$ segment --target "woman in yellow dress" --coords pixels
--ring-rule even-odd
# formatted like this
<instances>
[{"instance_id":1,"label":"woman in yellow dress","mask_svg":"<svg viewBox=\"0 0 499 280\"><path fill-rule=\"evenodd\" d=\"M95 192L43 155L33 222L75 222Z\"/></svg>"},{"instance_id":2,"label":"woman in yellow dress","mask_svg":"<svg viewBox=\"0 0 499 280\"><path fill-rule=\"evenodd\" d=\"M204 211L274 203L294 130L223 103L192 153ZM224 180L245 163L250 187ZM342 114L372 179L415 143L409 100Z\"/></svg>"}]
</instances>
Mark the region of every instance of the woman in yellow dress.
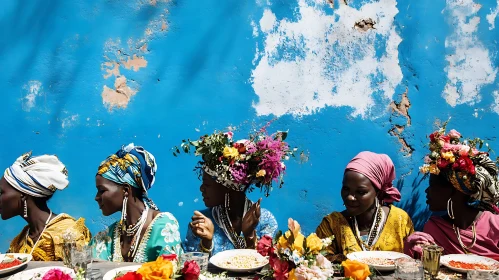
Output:
<instances>
[{"instance_id":1,"label":"woman in yellow dress","mask_svg":"<svg viewBox=\"0 0 499 280\"><path fill-rule=\"evenodd\" d=\"M35 261L62 261L62 245L65 238L71 238L79 245L87 244L92 236L81 218L76 220L67 214L55 214L47 207L47 201L52 197L56 190L64 190L68 185L67 170L62 162L54 155L45 155L32 157L31 152L23 155L16 160L13 165L6 169L3 176L0 180L0 212L2 220L7 220L18 215L22 216L28 224L11 242L8 252L13 253L30 253Z\"/></svg>"},{"instance_id":2,"label":"woman in yellow dress","mask_svg":"<svg viewBox=\"0 0 499 280\"><path fill-rule=\"evenodd\" d=\"M342 261L348 253L359 251L390 251L403 252L403 240L414 231L412 221L405 211L392 205L393 201L400 201L400 192L391 184L395 178L395 169L392 161L387 155L368 152L361 152L348 164L345 170L341 194L346 209L342 212L334 212L323 218L321 223L316 230L316 234L321 238L334 236L333 242L328 248L328 258L333 261Z\"/></svg>"}]
</instances>

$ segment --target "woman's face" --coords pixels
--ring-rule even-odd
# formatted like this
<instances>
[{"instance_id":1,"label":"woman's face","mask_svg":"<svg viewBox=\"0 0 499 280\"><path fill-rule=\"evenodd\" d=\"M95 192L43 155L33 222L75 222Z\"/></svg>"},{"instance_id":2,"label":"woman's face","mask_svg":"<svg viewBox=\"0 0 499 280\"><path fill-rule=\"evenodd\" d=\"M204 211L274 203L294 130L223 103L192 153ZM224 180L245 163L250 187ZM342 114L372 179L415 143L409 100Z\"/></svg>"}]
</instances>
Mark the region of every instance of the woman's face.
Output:
<instances>
[{"instance_id":1,"label":"woman's face","mask_svg":"<svg viewBox=\"0 0 499 280\"><path fill-rule=\"evenodd\" d=\"M349 215L354 216L360 215L370 209L375 202L375 199L377 195L376 190L369 179L365 176L357 172L349 170L345 172L343 179L343 185L341 191L341 195L346 208L346 211Z\"/></svg>"},{"instance_id":2,"label":"woman's face","mask_svg":"<svg viewBox=\"0 0 499 280\"><path fill-rule=\"evenodd\" d=\"M426 194L427 201L425 202L429 205L429 210L434 212L443 211L447 210L447 202L453 193L454 189L447 181L440 176L431 174L429 180L429 187L425 190Z\"/></svg>"},{"instance_id":3,"label":"woman's face","mask_svg":"<svg viewBox=\"0 0 499 280\"><path fill-rule=\"evenodd\" d=\"M104 216L108 216L122 210L124 195L124 188L120 185L101 176L102 175L96 175L96 183L97 193L95 197L95 200L98 204Z\"/></svg>"},{"instance_id":4,"label":"woman's face","mask_svg":"<svg viewBox=\"0 0 499 280\"><path fill-rule=\"evenodd\" d=\"M2 220L7 220L23 213L23 206L21 198L22 193L15 189L6 181L3 176L0 180L0 212Z\"/></svg>"},{"instance_id":5,"label":"woman's face","mask_svg":"<svg viewBox=\"0 0 499 280\"><path fill-rule=\"evenodd\" d=\"M209 175L205 172L203 172L202 183L200 190L202 194L204 203L206 207L214 207L223 204L225 199L225 193L227 192L227 188L222 185L216 181L213 177Z\"/></svg>"}]
</instances>

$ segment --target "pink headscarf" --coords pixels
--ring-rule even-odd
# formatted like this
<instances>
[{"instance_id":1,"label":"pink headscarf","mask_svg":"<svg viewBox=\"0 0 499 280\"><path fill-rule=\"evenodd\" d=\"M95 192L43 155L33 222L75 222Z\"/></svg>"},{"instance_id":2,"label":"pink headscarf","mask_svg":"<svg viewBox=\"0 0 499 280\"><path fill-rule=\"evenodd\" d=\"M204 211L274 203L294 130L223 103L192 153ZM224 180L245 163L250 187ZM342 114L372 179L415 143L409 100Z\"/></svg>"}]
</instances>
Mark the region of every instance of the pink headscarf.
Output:
<instances>
[{"instance_id":1,"label":"pink headscarf","mask_svg":"<svg viewBox=\"0 0 499 280\"><path fill-rule=\"evenodd\" d=\"M395 178L395 170L393 162L387 154L378 154L367 151L363 151L356 156L350 161L345 170L346 171L350 170L362 174L368 178L376 188L380 190L378 197L381 201L391 204L395 201L400 201L401 196L399 191L394 187L392 182Z\"/></svg>"}]
</instances>

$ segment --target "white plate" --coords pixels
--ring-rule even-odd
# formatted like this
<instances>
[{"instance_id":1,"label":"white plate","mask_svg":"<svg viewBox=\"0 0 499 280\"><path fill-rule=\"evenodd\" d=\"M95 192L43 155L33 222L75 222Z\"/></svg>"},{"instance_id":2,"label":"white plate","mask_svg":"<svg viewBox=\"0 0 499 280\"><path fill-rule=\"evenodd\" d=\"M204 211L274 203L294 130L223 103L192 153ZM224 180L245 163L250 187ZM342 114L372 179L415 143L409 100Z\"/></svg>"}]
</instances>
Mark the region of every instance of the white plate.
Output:
<instances>
[{"instance_id":1,"label":"white plate","mask_svg":"<svg viewBox=\"0 0 499 280\"><path fill-rule=\"evenodd\" d=\"M18 273L10 277L8 280L26 280L31 279L37 275L38 274L40 274L40 278L38 279L42 279L43 275L52 269L59 269L65 273L70 275L71 277L75 278L76 276L73 270L69 268L61 266L52 266L50 267L45 267L34 269L28 270L21 272Z\"/></svg>"},{"instance_id":2,"label":"white plate","mask_svg":"<svg viewBox=\"0 0 499 280\"><path fill-rule=\"evenodd\" d=\"M134 272L138 270L141 266L142 265L134 265L132 266L126 266L113 269L109 271L103 276L103 280L113 280L116 275L121 272Z\"/></svg>"},{"instance_id":3,"label":"white plate","mask_svg":"<svg viewBox=\"0 0 499 280\"><path fill-rule=\"evenodd\" d=\"M356 260L363 263L367 264L375 269L379 271L390 271L395 270L395 265L377 265L371 264L365 259L370 258L381 258L385 259L394 260L399 258L403 258L412 259L411 257L402 253L389 251L363 251L359 252L354 252L346 255L346 257L351 260Z\"/></svg>"},{"instance_id":4,"label":"white plate","mask_svg":"<svg viewBox=\"0 0 499 280\"><path fill-rule=\"evenodd\" d=\"M211 257L210 260L211 263L221 269L234 272L252 272L258 270L262 268L268 264L268 260L257 252L256 250L252 249L237 249L233 250L229 250L220 252ZM235 256L252 256L256 257L259 263L256 267L248 268L236 268L226 267L223 262Z\"/></svg>"},{"instance_id":5,"label":"white plate","mask_svg":"<svg viewBox=\"0 0 499 280\"><path fill-rule=\"evenodd\" d=\"M489 258L481 256L469 254L470 255L462 254L448 254L450 255L445 255L440 258L440 263L450 269L458 272L465 273L474 270L482 272L486 272L497 271L499 270L499 262ZM470 269L458 268L454 267L449 264L450 261L458 261L462 262L471 263L482 264L490 266L494 266L497 268L491 270L475 269Z\"/></svg>"},{"instance_id":6,"label":"white plate","mask_svg":"<svg viewBox=\"0 0 499 280\"><path fill-rule=\"evenodd\" d=\"M0 275L3 274L5 274L16 270L26 265L31 261L32 257L31 255L27 254L11 253L7 253L9 254L0 254L0 262L1 262L8 257L6 256L11 256L15 258L27 258L26 262L23 263L13 267L2 269L0 271Z\"/></svg>"}]
</instances>

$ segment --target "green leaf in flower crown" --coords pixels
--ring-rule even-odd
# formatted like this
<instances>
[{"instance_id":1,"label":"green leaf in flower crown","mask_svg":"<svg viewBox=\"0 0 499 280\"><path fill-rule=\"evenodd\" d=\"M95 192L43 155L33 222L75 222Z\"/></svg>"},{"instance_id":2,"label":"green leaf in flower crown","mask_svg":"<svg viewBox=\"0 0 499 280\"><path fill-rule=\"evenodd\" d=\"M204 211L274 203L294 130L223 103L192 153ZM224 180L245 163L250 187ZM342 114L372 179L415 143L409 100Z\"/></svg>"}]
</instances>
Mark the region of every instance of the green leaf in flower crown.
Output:
<instances>
[{"instance_id":1,"label":"green leaf in flower crown","mask_svg":"<svg viewBox=\"0 0 499 280\"><path fill-rule=\"evenodd\" d=\"M274 243L277 243L279 239L283 234L284 233L280 230L278 230L277 234L276 234L274 239Z\"/></svg>"}]
</instances>

